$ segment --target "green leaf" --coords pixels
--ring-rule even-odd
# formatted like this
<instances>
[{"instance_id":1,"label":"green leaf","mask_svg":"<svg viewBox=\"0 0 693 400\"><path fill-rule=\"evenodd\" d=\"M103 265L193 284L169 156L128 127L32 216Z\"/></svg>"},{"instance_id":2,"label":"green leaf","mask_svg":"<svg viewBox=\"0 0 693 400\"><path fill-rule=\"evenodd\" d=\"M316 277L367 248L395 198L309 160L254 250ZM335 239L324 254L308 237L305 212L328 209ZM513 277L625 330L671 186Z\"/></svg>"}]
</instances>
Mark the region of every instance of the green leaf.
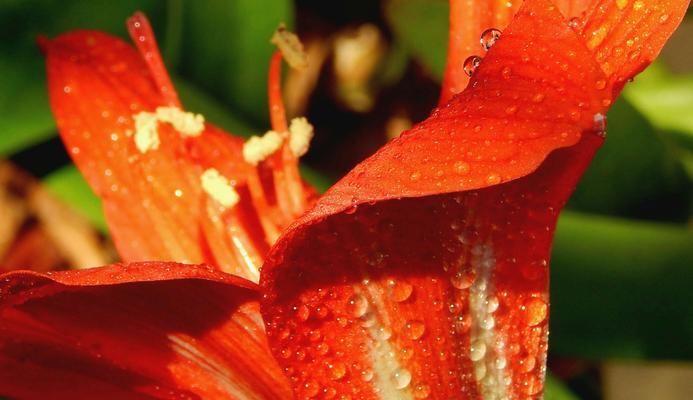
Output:
<instances>
[{"instance_id":1,"label":"green leaf","mask_svg":"<svg viewBox=\"0 0 693 400\"><path fill-rule=\"evenodd\" d=\"M555 354L596 359L615 358L693 359L693 292L691 288L691 261L693 257L693 230L678 226L658 223L640 222L568 212L564 212L560 218L555 239L551 267L551 326L550 349Z\"/></svg>"},{"instance_id":2,"label":"green leaf","mask_svg":"<svg viewBox=\"0 0 693 400\"><path fill-rule=\"evenodd\" d=\"M609 112L606 142L598 152L569 202L569 207L576 210L627 217L677 220L684 221L688 220L691 200L691 188L684 170L671 149L642 115L626 99L618 99Z\"/></svg>"},{"instance_id":3,"label":"green leaf","mask_svg":"<svg viewBox=\"0 0 693 400\"><path fill-rule=\"evenodd\" d=\"M569 388L563 384L560 380L549 373L547 374L544 388L544 400L580 400L577 396L571 392Z\"/></svg>"},{"instance_id":4,"label":"green leaf","mask_svg":"<svg viewBox=\"0 0 693 400\"><path fill-rule=\"evenodd\" d=\"M64 202L73 207L73 209L84 216L99 229L103 232L107 232L107 227L99 198L93 192L81 174L74 165L68 165L57 170L46 176L43 180L44 185Z\"/></svg>"},{"instance_id":5,"label":"green leaf","mask_svg":"<svg viewBox=\"0 0 693 400\"><path fill-rule=\"evenodd\" d=\"M635 81L627 86L624 92L624 96L657 127L663 130L680 133L682 141L686 142L689 149L693 149L693 74L683 75L675 75L671 73L661 63L655 63L645 71L636 77Z\"/></svg>"},{"instance_id":6,"label":"green leaf","mask_svg":"<svg viewBox=\"0 0 693 400\"><path fill-rule=\"evenodd\" d=\"M635 82L627 86L624 95L628 99L669 139L677 146L676 150L679 158L685 167L689 177L693 180L693 112L693 74L681 75L672 74L661 63L655 63L644 72L636 78Z\"/></svg>"},{"instance_id":7,"label":"green leaf","mask_svg":"<svg viewBox=\"0 0 693 400\"><path fill-rule=\"evenodd\" d=\"M25 57L15 57L2 55L0 59L0 74L3 78L0 82L0 134L0 157L7 157L14 153L40 142L56 134L55 125L48 103L44 68L37 60Z\"/></svg>"},{"instance_id":8,"label":"green leaf","mask_svg":"<svg viewBox=\"0 0 693 400\"><path fill-rule=\"evenodd\" d=\"M385 16L394 33L397 40L402 42L404 46L436 79L441 80L446 65L449 18L449 3L445 0L388 0L385 6Z\"/></svg>"},{"instance_id":9,"label":"green leaf","mask_svg":"<svg viewBox=\"0 0 693 400\"><path fill-rule=\"evenodd\" d=\"M223 1L200 0L185 3L183 43L181 58L181 74L259 124L268 122L266 86L268 66L274 47L269 40L281 21L291 26L293 19L293 3L289 0L245 0Z\"/></svg>"}]
</instances>

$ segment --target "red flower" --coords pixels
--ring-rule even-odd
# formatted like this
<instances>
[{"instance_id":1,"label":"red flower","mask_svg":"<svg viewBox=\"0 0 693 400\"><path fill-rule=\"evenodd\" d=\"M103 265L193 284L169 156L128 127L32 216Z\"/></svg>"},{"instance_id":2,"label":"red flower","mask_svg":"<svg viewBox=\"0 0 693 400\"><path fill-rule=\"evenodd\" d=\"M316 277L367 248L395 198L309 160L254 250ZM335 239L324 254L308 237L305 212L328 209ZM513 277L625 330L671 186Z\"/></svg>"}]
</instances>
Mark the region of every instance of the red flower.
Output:
<instances>
[{"instance_id":1,"label":"red flower","mask_svg":"<svg viewBox=\"0 0 693 400\"><path fill-rule=\"evenodd\" d=\"M527 0L475 71L467 88L421 123L356 167L287 228L312 200L296 171L300 128L288 133L279 98L278 56L273 59L270 87L274 133L243 155L244 144L181 109L144 19L136 16L129 27L145 60L123 42L97 32L73 32L46 43L51 101L62 135L78 165L102 199L116 244L125 262L150 259L209 264L213 267L158 262L122 264L92 270L43 274L21 271L0 276L0 393L21 398L174 398L288 398L292 387L296 398L534 398L543 390L548 318L548 256L556 217L603 138L605 113L627 79L648 65L684 15L687 0L598 1L588 6L569 4L581 18L569 21L547 0ZM470 54L452 51L442 98L463 88L465 79L459 62ZM451 49L465 48L468 39L454 41L461 28L453 22ZM262 259L261 287L225 272L256 281Z\"/></svg>"}]
</instances>

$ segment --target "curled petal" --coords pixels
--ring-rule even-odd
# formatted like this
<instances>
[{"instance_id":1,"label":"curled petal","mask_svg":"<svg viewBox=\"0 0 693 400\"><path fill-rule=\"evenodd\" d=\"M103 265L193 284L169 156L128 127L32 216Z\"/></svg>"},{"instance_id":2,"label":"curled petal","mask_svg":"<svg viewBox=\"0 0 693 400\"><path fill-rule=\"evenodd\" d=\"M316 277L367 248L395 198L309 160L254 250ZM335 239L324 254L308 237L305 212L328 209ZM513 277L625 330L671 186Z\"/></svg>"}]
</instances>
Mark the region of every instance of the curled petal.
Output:
<instances>
[{"instance_id":1,"label":"curled petal","mask_svg":"<svg viewBox=\"0 0 693 400\"><path fill-rule=\"evenodd\" d=\"M347 394L360 398L537 398L543 390L548 328L548 260L556 217L603 139L604 116L612 97L612 87L591 53L554 4L543 0L528 0L487 55L465 90L428 118L358 166L319 200L316 206L286 230L270 253L262 271L263 311L273 352L291 376L296 396L310 398L324 393Z\"/></svg>"},{"instance_id":2,"label":"curled petal","mask_svg":"<svg viewBox=\"0 0 693 400\"><path fill-rule=\"evenodd\" d=\"M290 394L287 382L269 352L258 311L257 294L253 283L214 270L210 267L151 262L147 263L121 264L88 270L41 274L29 272L7 273L0 278L0 394L19 398L197 398L224 399L289 398Z\"/></svg>"}]
</instances>

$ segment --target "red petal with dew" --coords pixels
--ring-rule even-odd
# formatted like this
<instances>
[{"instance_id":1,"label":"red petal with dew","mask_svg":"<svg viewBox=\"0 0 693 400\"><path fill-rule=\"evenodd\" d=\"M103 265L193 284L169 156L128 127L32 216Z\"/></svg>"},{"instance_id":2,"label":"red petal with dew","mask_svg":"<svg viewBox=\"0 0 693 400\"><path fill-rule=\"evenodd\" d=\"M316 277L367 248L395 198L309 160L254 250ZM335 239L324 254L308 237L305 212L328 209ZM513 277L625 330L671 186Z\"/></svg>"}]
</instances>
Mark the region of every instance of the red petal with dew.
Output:
<instances>
[{"instance_id":1,"label":"red petal with dew","mask_svg":"<svg viewBox=\"0 0 693 400\"><path fill-rule=\"evenodd\" d=\"M258 309L256 286L249 282L202 265L196 266L157 262L121 264L87 270L49 273L13 272L0 276L0 395L25 399L126 398L183 398L228 399L264 398L285 399L291 397L289 385L269 351Z\"/></svg>"},{"instance_id":2,"label":"red petal with dew","mask_svg":"<svg viewBox=\"0 0 693 400\"><path fill-rule=\"evenodd\" d=\"M159 89L140 54L132 47L121 40L102 33L90 31L75 31L45 43L51 104L63 141L83 174L102 200L109 227L122 258L127 261L166 260L193 263L205 262L222 267L225 271L256 280L257 272L244 267L244 263L218 264L218 259L204 251L207 241L229 241L221 233L202 229L203 206L207 197L201 189L200 176L207 168L216 168L220 173L239 185L240 192L255 175L255 170L242 160L242 141L208 124L202 134L196 137L183 137L168 124L158 123L160 148L142 153L137 149L131 136L135 130L132 116L142 111L150 112L169 103Z\"/></svg>"},{"instance_id":3,"label":"red petal with dew","mask_svg":"<svg viewBox=\"0 0 693 400\"><path fill-rule=\"evenodd\" d=\"M543 0L528 0L487 56L465 90L419 125L392 142L358 166L319 200L316 206L285 232L263 266L261 285L265 291L263 310L273 351L291 378L296 396L305 398L347 395L357 398L536 398L543 390L548 329L548 259L557 216L602 140L604 117L612 92L601 69L579 35L572 30L553 4Z\"/></svg>"},{"instance_id":4,"label":"red petal with dew","mask_svg":"<svg viewBox=\"0 0 693 400\"><path fill-rule=\"evenodd\" d=\"M464 63L467 58L473 55L483 56L485 52L481 46L480 39L481 33L487 29L494 28L502 31L510 22L522 4L522 0L496 0L486 1L450 0L450 24L447 62L443 80L440 101L441 105L447 103L453 95L463 91L469 81L469 77L464 71ZM581 15L594 0L558 0L554 2L567 19Z\"/></svg>"},{"instance_id":5,"label":"red petal with dew","mask_svg":"<svg viewBox=\"0 0 693 400\"><path fill-rule=\"evenodd\" d=\"M600 64L609 81L614 87L614 97L616 97L627 80L643 70L656 58L667 40L682 21L690 2L689 0L598 0L590 7L582 18L571 21L584 38L586 44Z\"/></svg>"}]
</instances>

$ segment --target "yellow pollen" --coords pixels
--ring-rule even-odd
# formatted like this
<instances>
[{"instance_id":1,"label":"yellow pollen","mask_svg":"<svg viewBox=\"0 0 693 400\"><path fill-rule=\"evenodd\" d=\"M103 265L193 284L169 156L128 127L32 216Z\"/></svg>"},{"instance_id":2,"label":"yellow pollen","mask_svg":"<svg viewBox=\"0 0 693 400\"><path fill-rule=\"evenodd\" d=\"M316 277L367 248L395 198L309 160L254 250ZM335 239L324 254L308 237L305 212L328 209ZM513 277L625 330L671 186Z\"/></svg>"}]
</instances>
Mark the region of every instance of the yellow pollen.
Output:
<instances>
[{"instance_id":1,"label":"yellow pollen","mask_svg":"<svg viewBox=\"0 0 693 400\"><path fill-rule=\"evenodd\" d=\"M283 138L281 134L274 131L270 130L261 137L257 136L253 136L246 141L243 148L243 156L246 162L252 165L256 165L270 156L280 149L283 142Z\"/></svg>"},{"instance_id":2,"label":"yellow pollen","mask_svg":"<svg viewBox=\"0 0 693 400\"><path fill-rule=\"evenodd\" d=\"M133 116L135 124L135 130L134 139L136 147L141 153L145 153L150 150L154 150L158 149L160 142L157 129L157 116L153 113L145 112L141 112Z\"/></svg>"},{"instance_id":3,"label":"yellow pollen","mask_svg":"<svg viewBox=\"0 0 693 400\"><path fill-rule=\"evenodd\" d=\"M271 39L271 43L275 44L281 52L284 59L292 68L299 69L306 67L307 63L307 57L303 45L297 35L287 30L285 26L282 23L275 32Z\"/></svg>"},{"instance_id":4,"label":"yellow pollen","mask_svg":"<svg viewBox=\"0 0 693 400\"><path fill-rule=\"evenodd\" d=\"M228 179L219 173L219 171L213 168L205 170L201 176L201 185L203 190L212 198L224 207L226 208L230 208L237 204L240 199L238 194L233 187Z\"/></svg>"},{"instance_id":5,"label":"yellow pollen","mask_svg":"<svg viewBox=\"0 0 693 400\"><path fill-rule=\"evenodd\" d=\"M159 121L169 123L183 136L199 136L204 130L204 126L205 118L200 114L195 114L190 112L186 112L176 107L158 107L156 110L156 115Z\"/></svg>"},{"instance_id":6,"label":"yellow pollen","mask_svg":"<svg viewBox=\"0 0 693 400\"><path fill-rule=\"evenodd\" d=\"M308 122L306 118L302 117L292 119L289 129L290 133L289 146L293 154L297 157L301 157L308 151L310 142L314 134L314 127Z\"/></svg>"},{"instance_id":7,"label":"yellow pollen","mask_svg":"<svg viewBox=\"0 0 693 400\"><path fill-rule=\"evenodd\" d=\"M182 136L199 136L204 130L204 117L201 115L183 111L176 107L158 107L155 112L143 112L133 115L135 126L134 138L136 147L141 153L145 153L150 150L154 150L158 149L160 142L158 131L158 122L170 123ZM131 136L132 132L127 130L126 135Z\"/></svg>"}]
</instances>

